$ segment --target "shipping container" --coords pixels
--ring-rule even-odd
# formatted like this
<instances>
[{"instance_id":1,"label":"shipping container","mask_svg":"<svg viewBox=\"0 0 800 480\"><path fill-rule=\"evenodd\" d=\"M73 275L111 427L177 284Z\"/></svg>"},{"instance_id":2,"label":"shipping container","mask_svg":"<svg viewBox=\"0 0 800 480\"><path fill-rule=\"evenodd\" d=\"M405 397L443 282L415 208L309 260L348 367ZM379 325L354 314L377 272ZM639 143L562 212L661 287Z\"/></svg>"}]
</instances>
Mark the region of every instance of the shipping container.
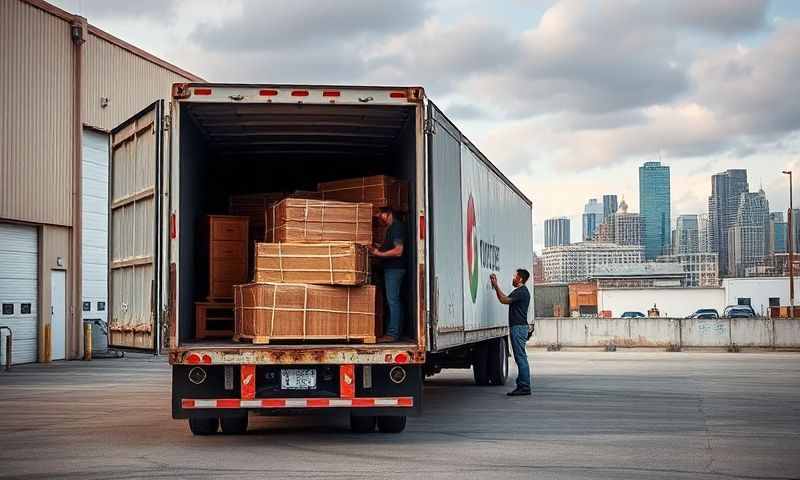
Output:
<instances>
[{"instance_id":1,"label":"shipping container","mask_svg":"<svg viewBox=\"0 0 800 480\"><path fill-rule=\"evenodd\" d=\"M507 308L496 300L488 275L496 273L507 293L516 268L532 269L531 203L417 87L292 86L188 83L174 85L171 103L157 102L113 131L111 164L110 319L114 347L167 348L173 369L173 418L188 418L193 433L236 432L246 429L248 414L285 415L313 409L323 411L348 410L355 431L401 431L407 416L421 413L423 377L447 368L473 368L479 384L504 385L508 373ZM199 227L206 215L225 213L233 195L317 189L318 183L384 174L408 183L408 213L402 214L407 230L407 265L403 293L406 309L402 338L393 343L240 343L230 339L196 339L194 308L207 277L200 261Z\"/></svg>"}]
</instances>

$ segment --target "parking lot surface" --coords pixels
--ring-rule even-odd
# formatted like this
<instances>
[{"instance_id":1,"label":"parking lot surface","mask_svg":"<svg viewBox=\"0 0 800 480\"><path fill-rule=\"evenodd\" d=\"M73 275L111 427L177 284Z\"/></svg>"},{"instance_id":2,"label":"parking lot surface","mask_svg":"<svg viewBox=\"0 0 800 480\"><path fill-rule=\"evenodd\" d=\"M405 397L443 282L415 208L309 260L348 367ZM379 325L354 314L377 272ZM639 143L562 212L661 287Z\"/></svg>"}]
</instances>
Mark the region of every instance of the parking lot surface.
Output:
<instances>
[{"instance_id":1,"label":"parking lot surface","mask_svg":"<svg viewBox=\"0 0 800 480\"><path fill-rule=\"evenodd\" d=\"M346 416L325 417L253 418L246 436L192 437L185 422L170 418L170 366L161 358L134 355L121 359L19 366L0 374L0 478L307 478L363 478L712 479L784 479L800 477L800 353L530 352L534 371L534 396L513 398L504 396L514 383L511 377L506 388L474 386L470 370L445 371L426 382L423 417L410 418L404 434L351 434Z\"/></svg>"}]
</instances>

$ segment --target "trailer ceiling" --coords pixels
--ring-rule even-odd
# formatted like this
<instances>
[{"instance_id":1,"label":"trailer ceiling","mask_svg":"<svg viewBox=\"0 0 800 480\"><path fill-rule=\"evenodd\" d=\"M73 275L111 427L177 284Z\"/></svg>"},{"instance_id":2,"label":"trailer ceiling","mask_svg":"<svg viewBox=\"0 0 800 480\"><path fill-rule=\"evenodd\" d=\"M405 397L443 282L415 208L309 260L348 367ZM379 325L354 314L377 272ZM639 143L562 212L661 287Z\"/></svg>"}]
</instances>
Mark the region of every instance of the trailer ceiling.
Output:
<instances>
[{"instance_id":1,"label":"trailer ceiling","mask_svg":"<svg viewBox=\"0 0 800 480\"><path fill-rule=\"evenodd\" d=\"M414 113L413 107L371 105L357 106L349 105L225 104L203 103L185 103L185 107L193 120L205 135L209 146L219 157L240 159L276 156L286 157L335 156L353 157L360 156L386 156Z\"/></svg>"}]
</instances>

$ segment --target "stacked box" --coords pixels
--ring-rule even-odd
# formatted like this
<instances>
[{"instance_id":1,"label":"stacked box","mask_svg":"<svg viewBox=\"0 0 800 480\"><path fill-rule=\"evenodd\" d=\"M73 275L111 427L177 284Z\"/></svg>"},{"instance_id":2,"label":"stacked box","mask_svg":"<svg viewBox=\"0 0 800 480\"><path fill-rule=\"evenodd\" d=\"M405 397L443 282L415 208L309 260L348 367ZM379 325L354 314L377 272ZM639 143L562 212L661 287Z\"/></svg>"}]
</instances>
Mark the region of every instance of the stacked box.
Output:
<instances>
[{"instance_id":1,"label":"stacked box","mask_svg":"<svg viewBox=\"0 0 800 480\"><path fill-rule=\"evenodd\" d=\"M359 340L365 343L374 343L376 336L375 307L375 287L370 285L358 287L339 287L303 284L270 283L252 283L235 286L235 328L237 340L248 340L254 343L268 343L278 340Z\"/></svg>"},{"instance_id":2,"label":"stacked box","mask_svg":"<svg viewBox=\"0 0 800 480\"><path fill-rule=\"evenodd\" d=\"M397 212L408 212L408 182L398 180L389 176L379 175L377 176L363 177L318 183L318 189L326 200L334 200L352 202L367 202L373 204L376 210L383 207L390 207Z\"/></svg>"},{"instance_id":3,"label":"stacked box","mask_svg":"<svg viewBox=\"0 0 800 480\"><path fill-rule=\"evenodd\" d=\"M275 204L269 209L266 236L268 243L292 243L346 241L368 245L372 244L372 205L368 203L355 203L287 198Z\"/></svg>"},{"instance_id":4,"label":"stacked box","mask_svg":"<svg viewBox=\"0 0 800 480\"><path fill-rule=\"evenodd\" d=\"M304 283L322 285L337 285L358 286L367 283L369 279L369 254L366 246L350 242L332 242L328 243L256 243L256 257L255 282Z\"/></svg>"}]
</instances>

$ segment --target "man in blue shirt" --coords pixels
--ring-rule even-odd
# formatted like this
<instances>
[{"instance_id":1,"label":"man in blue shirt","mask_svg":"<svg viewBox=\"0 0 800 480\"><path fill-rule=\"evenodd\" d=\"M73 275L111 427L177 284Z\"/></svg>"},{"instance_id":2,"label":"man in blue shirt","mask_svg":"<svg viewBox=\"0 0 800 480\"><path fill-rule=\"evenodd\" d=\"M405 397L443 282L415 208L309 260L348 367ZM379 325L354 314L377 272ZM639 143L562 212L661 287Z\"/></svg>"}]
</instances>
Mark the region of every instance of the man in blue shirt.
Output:
<instances>
[{"instance_id":1,"label":"man in blue shirt","mask_svg":"<svg viewBox=\"0 0 800 480\"><path fill-rule=\"evenodd\" d=\"M490 275L491 284L499 301L505 305L509 305L509 317L510 337L513 353L518 369L518 376L516 382L517 388L513 391L508 393L509 396L518 396L531 395L531 379L526 348L527 341L529 337L529 326L527 318L530 301L530 293L525 284L531 275L524 269L517 269L512 284L515 288L507 297L500 288L495 274Z\"/></svg>"},{"instance_id":2,"label":"man in blue shirt","mask_svg":"<svg viewBox=\"0 0 800 480\"><path fill-rule=\"evenodd\" d=\"M391 208L381 208L378 216L380 221L388 227L385 237L380 246L374 246L370 248L370 253L380 259L383 267L386 299L389 307L389 317L385 335L377 340L380 343L393 342L399 339L404 321L405 306L401 300L401 290L403 279L406 273L406 258L405 254L406 232L406 226L395 215Z\"/></svg>"}]
</instances>

